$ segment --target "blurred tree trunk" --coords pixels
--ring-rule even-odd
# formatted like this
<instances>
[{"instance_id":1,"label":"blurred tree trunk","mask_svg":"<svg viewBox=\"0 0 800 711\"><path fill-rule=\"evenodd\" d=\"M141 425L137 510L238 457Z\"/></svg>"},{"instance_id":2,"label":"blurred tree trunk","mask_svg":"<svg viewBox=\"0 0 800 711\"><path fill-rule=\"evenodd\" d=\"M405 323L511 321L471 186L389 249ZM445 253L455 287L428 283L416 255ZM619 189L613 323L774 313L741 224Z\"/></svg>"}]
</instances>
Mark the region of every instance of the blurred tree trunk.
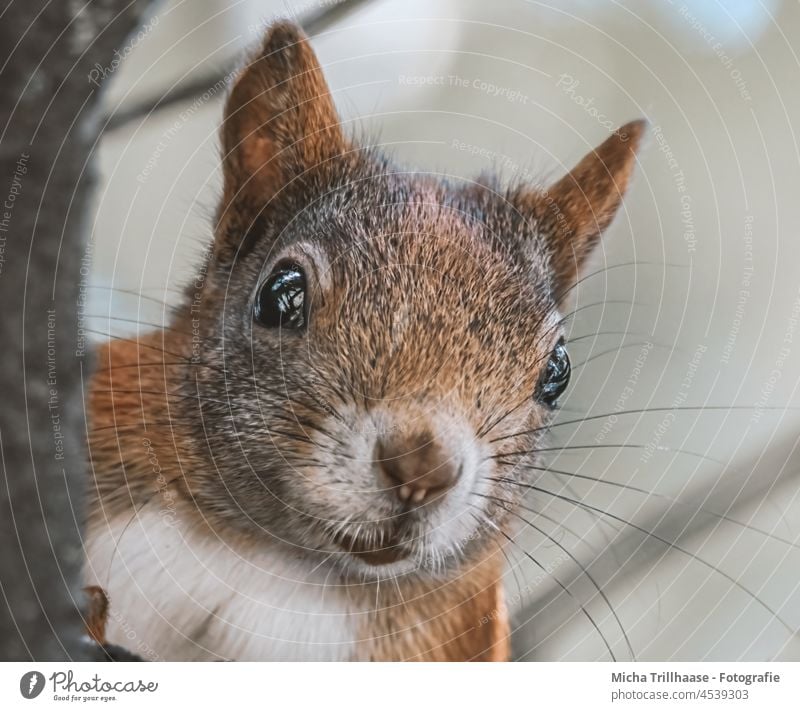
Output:
<instances>
[{"instance_id":1,"label":"blurred tree trunk","mask_svg":"<svg viewBox=\"0 0 800 711\"><path fill-rule=\"evenodd\" d=\"M95 180L90 161L99 132L99 85L113 74L114 51L123 49L128 35L139 26L150 0L57 0L13 0L3 9L0 21L0 300L0 455L0 659L58 660L84 658L89 653L79 644L83 626L79 608L83 604L79 578L82 561L81 528L86 473L83 386L91 364L81 355L82 341L78 330L82 272L92 262L85 235L87 208Z\"/></svg>"}]
</instances>

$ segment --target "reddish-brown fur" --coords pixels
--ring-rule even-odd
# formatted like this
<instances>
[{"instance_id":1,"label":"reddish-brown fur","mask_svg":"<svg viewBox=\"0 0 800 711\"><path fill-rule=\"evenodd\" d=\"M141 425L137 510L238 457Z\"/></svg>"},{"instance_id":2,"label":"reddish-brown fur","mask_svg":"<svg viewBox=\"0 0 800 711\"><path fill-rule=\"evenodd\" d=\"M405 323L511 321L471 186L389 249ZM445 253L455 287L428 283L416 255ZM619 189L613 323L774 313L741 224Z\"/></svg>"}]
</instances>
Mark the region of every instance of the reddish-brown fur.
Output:
<instances>
[{"instance_id":1,"label":"reddish-brown fur","mask_svg":"<svg viewBox=\"0 0 800 711\"><path fill-rule=\"evenodd\" d=\"M157 481L149 452L156 451L166 485L215 533L260 547L265 529L328 553L331 537L322 522L314 527L270 498L308 505L308 513L322 521L335 520L344 503L332 504L329 469L310 467L301 476L287 477L287 461L305 463L319 453L322 430L336 425L339 408L369 411L388 401L400 423L414 431L429 409L456 414L474 430L513 438L492 448L496 456L535 444L550 414L534 403L526 404L558 335L558 325L545 327L619 206L645 125L639 122L626 125L546 193L524 185L504 193L490 185L452 186L394 170L382 156L354 145L344 136L324 78L307 40L294 26L282 22L271 29L261 52L238 79L226 107L223 131L224 188L212 256L201 284L176 311L171 327L137 340L115 340L101 348L91 387L91 462L96 489L89 522L100 532L103 520L136 515L165 483ZM488 498L481 515L491 523L437 574L420 572L381 586L367 579L349 588L375 611L365 618L354 658L377 660L508 660L509 622L502 589L504 533L512 523L506 506ZM301 239L312 238L327 250L328 271L311 284L314 299L313 349L287 335L279 350L248 322L253 289L266 262ZM367 525L381 544L396 534L393 509L378 509ZM514 501L520 489L496 483L492 496ZM193 331L203 334L202 353L194 352ZM381 493L374 506L390 506ZM407 298L410 308L394 323Z\"/></svg>"},{"instance_id":2,"label":"reddish-brown fur","mask_svg":"<svg viewBox=\"0 0 800 711\"><path fill-rule=\"evenodd\" d=\"M139 344L124 340L112 341L101 348L90 395L91 428L90 449L97 490L92 510L94 519L110 519L116 515L130 513L132 501L139 505L149 500L159 487L142 441L148 440L159 454L160 468L173 474L175 488L191 499L190 482L181 474L194 466L191 449L184 446L187 436L173 412L175 404L165 393L174 378L172 349L180 345L180 339L159 334L144 336ZM356 659L378 661L503 661L509 658L509 623L501 583L504 558L496 551L452 581L414 584L395 588L385 584L380 611L370 616L361 634L364 639ZM103 644L108 602L99 587L92 590L89 616L89 634ZM362 585L360 592L368 602L375 598L375 585Z\"/></svg>"}]
</instances>

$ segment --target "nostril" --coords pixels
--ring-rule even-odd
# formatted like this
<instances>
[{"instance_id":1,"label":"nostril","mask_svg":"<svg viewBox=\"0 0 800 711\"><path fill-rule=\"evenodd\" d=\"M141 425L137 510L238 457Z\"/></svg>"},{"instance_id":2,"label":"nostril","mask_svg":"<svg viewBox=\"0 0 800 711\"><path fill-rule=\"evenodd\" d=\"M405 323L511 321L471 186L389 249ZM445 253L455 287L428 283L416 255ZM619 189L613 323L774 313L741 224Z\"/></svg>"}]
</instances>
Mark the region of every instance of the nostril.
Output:
<instances>
[{"instance_id":1,"label":"nostril","mask_svg":"<svg viewBox=\"0 0 800 711\"><path fill-rule=\"evenodd\" d=\"M379 440L376 444L375 460L384 484L391 488L401 501L412 504L419 504L439 497L452 487L461 475L462 465L457 457L447 455L439 445L429 437L424 438L418 437L414 440L395 438L387 442Z\"/></svg>"},{"instance_id":2,"label":"nostril","mask_svg":"<svg viewBox=\"0 0 800 711\"><path fill-rule=\"evenodd\" d=\"M407 478L396 460L388 459L380 459L378 463L381 470L390 485L397 487L405 485L407 482Z\"/></svg>"}]
</instances>

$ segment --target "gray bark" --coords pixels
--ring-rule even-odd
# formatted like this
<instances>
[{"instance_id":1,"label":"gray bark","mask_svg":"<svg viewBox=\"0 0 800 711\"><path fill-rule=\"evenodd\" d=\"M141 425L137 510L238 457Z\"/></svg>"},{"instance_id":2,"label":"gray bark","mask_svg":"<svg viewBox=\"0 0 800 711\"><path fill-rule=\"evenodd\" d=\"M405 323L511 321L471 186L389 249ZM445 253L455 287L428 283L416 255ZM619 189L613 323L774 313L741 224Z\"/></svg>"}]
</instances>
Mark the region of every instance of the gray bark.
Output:
<instances>
[{"instance_id":1,"label":"gray bark","mask_svg":"<svg viewBox=\"0 0 800 711\"><path fill-rule=\"evenodd\" d=\"M0 660L52 660L85 658L90 653L79 643L82 632L80 583L82 499L86 481L82 380L90 364L82 356L78 327L81 266L91 263L86 247L85 218L94 179L90 161L99 132L100 67L111 68L115 50L123 50L128 35L139 25L148 0L97 0L93 2L12 0L0 19L0 265L0 475ZM99 76L97 85L88 79L93 68Z\"/></svg>"}]
</instances>

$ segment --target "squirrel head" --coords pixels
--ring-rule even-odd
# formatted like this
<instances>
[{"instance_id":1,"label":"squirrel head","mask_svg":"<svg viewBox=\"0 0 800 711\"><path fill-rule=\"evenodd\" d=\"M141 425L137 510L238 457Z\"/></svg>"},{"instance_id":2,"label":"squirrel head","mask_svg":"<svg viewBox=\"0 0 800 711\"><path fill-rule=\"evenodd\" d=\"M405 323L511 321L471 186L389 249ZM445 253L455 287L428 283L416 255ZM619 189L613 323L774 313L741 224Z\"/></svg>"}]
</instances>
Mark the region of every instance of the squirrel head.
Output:
<instances>
[{"instance_id":1,"label":"squirrel head","mask_svg":"<svg viewBox=\"0 0 800 711\"><path fill-rule=\"evenodd\" d=\"M196 391L202 414L194 413L193 449L203 464L189 475L195 501L206 513L246 534L280 540L306 554L323 556L363 575L390 567L394 572L435 571L478 555L509 526L512 507L533 475L536 449L570 373L559 308L621 203L646 124L636 121L621 128L547 190L524 185L505 190L482 183L451 184L431 175L398 169L379 152L349 140L310 44L296 26L281 22L270 29L258 53L240 74L227 100L222 131L224 186L208 273L191 309L201 338L192 348L198 367L187 374L187 388Z\"/></svg>"}]
</instances>

